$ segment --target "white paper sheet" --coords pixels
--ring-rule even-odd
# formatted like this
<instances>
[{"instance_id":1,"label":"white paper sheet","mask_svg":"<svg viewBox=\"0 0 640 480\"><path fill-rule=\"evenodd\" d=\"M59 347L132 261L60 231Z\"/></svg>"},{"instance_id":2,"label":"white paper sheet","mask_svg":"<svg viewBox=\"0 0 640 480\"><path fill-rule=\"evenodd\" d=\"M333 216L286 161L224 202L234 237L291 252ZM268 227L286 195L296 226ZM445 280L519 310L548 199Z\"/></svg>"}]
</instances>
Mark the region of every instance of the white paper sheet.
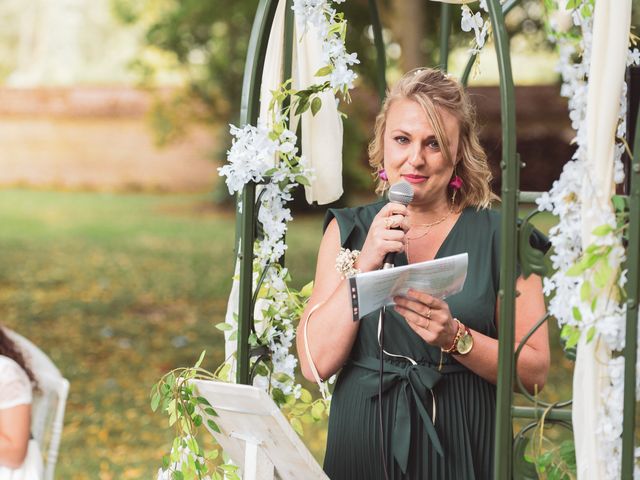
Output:
<instances>
[{"instance_id":1,"label":"white paper sheet","mask_svg":"<svg viewBox=\"0 0 640 480\"><path fill-rule=\"evenodd\" d=\"M467 274L468 254L464 253L439 259L394 268L363 273L354 276L351 280L352 293L357 295L357 316L354 309L354 317L360 319L366 315L386 305L394 305L393 297L399 295L406 295L409 289L419 290L438 298L442 299L462 291Z\"/></svg>"}]
</instances>

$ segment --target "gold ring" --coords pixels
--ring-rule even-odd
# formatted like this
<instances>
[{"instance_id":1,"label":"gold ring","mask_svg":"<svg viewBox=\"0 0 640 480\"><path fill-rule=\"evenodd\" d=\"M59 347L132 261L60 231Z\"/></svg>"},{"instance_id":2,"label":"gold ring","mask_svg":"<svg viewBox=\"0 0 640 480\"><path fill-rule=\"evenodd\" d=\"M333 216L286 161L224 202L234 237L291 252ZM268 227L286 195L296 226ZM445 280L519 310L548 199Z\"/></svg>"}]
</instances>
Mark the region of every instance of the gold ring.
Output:
<instances>
[{"instance_id":1,"label":"gold ring","mask_svg":"<svg viewBox=\"0 0 640 480\"><path fill-rule=\"evenodd\" d=\"M428 310L426 314L426 318L429 320L431 320L431 315L432 311L430 307L428 307Z\"/></svg>"}]
</instances>

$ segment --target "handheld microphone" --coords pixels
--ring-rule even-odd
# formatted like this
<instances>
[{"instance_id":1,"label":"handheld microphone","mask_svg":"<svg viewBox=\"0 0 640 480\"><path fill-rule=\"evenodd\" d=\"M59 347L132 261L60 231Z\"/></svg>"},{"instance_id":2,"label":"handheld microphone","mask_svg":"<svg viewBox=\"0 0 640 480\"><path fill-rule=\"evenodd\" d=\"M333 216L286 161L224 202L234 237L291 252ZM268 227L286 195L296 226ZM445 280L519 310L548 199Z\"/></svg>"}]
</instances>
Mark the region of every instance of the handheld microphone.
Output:
<instances>
[{"instance_id":1,"label":"handheld microphone","mask_svg":"<svg viewBox=\"0 0 640 480\"><path fill-rule=\"evenodd\" d=\"M401 180L390 187L388 194L388 201L406 206L412 201L414 193L412 187L408 182ZM395 252L390 252L385 255L382 269L394 268Z\"/></svg>"}]
</instances>

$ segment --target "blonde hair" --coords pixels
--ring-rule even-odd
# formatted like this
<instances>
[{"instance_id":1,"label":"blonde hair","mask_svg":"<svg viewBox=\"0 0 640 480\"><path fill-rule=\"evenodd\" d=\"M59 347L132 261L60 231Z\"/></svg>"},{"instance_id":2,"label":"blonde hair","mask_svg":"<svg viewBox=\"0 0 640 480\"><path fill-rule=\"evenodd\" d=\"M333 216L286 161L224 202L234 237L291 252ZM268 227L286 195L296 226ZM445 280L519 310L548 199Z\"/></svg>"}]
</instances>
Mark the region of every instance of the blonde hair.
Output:
<instances>
[{"instance_id":1,"label":"blonde hair","mask_svg":"<svg viewBox=\"0 0 640 480\"><path fill-rule=\"evenodd\" d=\"M476 131L475 111L464 89L456 80L437 69L419 69L408 72L389 91L375 122L374 136L368 147L369 161L376 175L383 167L384 153L384 136L388 111L393 102L400 99L408 99L414 101L420 105L432 127L445 159L455 165L454 173L461 177L463 182L461 188L457 191L455 208L460 210L468 206L479 208L488 208L493 200L499 199L490 189L492 174L487 161L487 156L479 141ZM451 158L450 142L446 135L439 109L443 109L455 117L459 123L459 139L456 159ZM387 183L379 179L375 192L381 194L386 190Z\"/></svg>"}]
</instances>

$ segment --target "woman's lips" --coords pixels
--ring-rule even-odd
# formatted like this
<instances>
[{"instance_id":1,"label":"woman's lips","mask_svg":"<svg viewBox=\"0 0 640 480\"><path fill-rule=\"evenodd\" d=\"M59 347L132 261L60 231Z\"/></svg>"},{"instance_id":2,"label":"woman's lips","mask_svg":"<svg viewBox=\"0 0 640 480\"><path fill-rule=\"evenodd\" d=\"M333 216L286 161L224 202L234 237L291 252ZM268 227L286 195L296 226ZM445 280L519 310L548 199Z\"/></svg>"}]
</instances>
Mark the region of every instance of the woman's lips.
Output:
<instances>
[{"instance_id":1,"label":"woman's lips","mask_svg":"<svg viewBox=\"0 0 640 480\"><path fill-rule=\"evenodd\" d=\"M401 176L408 182L414 184L421 183L426 181L428 177L417 175L406 175L406 174Z\"/></svg>"}]
</instances>

